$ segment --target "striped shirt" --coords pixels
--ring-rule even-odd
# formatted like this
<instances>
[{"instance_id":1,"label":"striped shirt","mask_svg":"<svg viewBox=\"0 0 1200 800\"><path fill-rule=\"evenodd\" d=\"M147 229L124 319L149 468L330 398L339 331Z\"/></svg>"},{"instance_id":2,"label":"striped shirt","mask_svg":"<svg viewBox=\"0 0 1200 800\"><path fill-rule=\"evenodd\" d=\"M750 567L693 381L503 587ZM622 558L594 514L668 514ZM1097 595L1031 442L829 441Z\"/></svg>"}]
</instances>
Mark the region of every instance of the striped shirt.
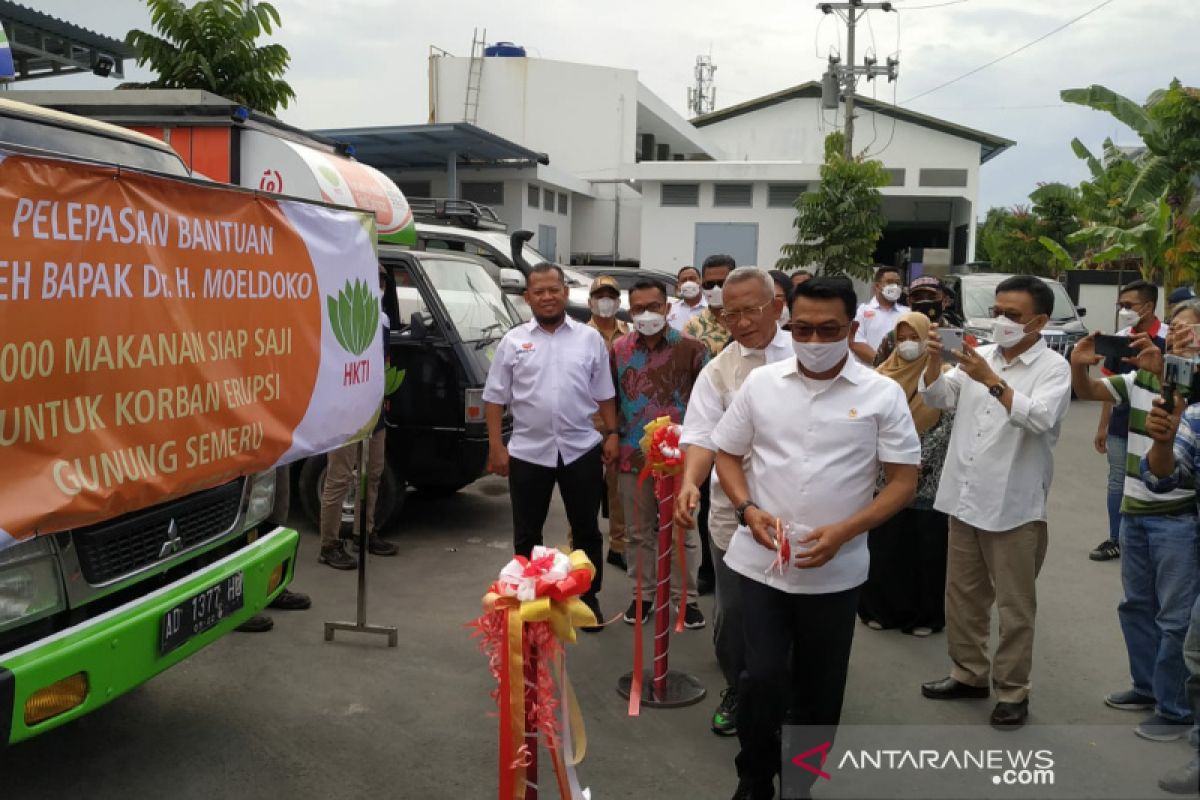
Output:
<instances>
[{"instance_id":1,"label":"striped shirt","mask_svg":"<svg viewBox=\"0 0 1200 800\"><path fill-rule=\"evenodd\" d=\"M1151 515L1194 513L1195 500L1190 473L1167 490L1155 491L1143 480L1142 461L1153 442L1146 433L1146 421L1154 401L1161 393L1161 384L1157 376L1145 370L1105 377L1103 382L1116 403L1129 407L1128 447L1126 461L1124 493L1120 510L1122 514Z\"/></svg>"},{"instance_id":2,"label":"striped shirt","mask_svg":"<svg viewBox=\"0 0 1200 800\"><path fill-rule=\"evenodd\" d=\"M1148 489L1156 494L1175 491L1180 487L1193 487L1195 474L1200 468L1200 404L1193 404L1186 409L1183 416L1173 444L1173 450L1176 464L1174 473L1161 479L1150 471L1148 461L1144 456L1140 462L1141 478Z\"/></svg>"}]
</instances>

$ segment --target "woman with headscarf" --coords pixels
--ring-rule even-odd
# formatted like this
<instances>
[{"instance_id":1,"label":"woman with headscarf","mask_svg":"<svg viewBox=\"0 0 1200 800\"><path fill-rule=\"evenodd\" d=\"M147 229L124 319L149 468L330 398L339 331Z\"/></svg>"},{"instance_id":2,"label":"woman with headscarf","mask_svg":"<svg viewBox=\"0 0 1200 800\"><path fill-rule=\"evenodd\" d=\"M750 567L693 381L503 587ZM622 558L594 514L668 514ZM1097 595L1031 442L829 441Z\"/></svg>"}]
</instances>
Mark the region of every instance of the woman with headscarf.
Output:
<instances>
[{"instance_id":1,"label":"woman with headscarf","mask_svg":"<svg viewBox=\"0 0 1200 800\"><path fill-rule=\"evenodd\" d=\"M896 628L917 636L927 636L944 628L944 597L947 545L947 516L932 507L947 450L953 421L952 412L940 411L925 405L918 391L918 381L928 364L927 350L931 321L924 313L910 312L899 318L895 331L896 348L877 369L880 374L892 378L904 389L922 445L922 460L916 497L910 506L869 534L870 574L860 596L859 617L873 629Z\"/></svg>"}]
</instances>

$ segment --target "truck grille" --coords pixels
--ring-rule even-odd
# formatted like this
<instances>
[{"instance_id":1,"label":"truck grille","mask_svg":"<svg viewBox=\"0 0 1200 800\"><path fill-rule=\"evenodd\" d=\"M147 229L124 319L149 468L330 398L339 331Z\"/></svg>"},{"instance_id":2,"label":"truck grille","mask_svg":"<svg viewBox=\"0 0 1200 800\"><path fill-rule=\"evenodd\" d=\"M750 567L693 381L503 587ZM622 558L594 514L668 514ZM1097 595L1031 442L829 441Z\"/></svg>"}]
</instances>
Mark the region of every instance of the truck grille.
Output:
<instances>
[{"instance_id":1,"label":"truck grille","mask_svg":"<svg viewBox=\"0 0 1200 800\"><path fill-rule=\"evenodd\" d=\"M83 576L92 585L105 584L217 537L229 531L236 523L240 510L244 479L239 479L224 485L90 527L75 530L72 535ZM172 523L178 539L178 547L170 547Z\"/></svg>"},{"instance_id":2,"label":"truck grille","mask_svg":"<svg viewBox=\"0 0 1200 800\"><path fill-rule=\"evenodd\" d=\"M1065 333L1043 333L1043 337L1048 347L1063 356L1066 357L1077 338Z\"/></svg>"}]
</instances>

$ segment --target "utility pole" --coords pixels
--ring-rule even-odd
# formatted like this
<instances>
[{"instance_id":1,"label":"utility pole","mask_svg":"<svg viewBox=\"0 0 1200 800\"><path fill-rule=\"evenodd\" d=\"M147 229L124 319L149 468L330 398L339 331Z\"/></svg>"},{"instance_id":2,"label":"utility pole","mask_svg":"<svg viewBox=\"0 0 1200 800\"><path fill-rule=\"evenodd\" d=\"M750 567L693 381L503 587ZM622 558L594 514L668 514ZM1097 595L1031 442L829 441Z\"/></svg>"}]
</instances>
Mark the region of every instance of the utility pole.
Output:
<instances>
[{"instance_id":1,"label":"utility pole","mask_svg":"<svg viewBox=\"0 0 1200 800\"><path fill-rule=\"evenodd\" d=\"M864 60L863 67L857 66L855 60L855 35L857 22L870 10L889 12L896 10L891 2L865 2L861 0L850 0L846 2L816 4L817 9L826 14L837 13L847 23L847 50L845 64L840 66L838 58L830 57L829 73L834 76L833 86L840 86L845 104L845 158L853 159L854 116L856 80L861 75L872 81L875 77L886 75L890 83L898 76L898 58L887 58L886 67L877 66L877 59L872 56ZM836 107L836 99L822 98L826 107Z\"/></svg>"}]
</instances>

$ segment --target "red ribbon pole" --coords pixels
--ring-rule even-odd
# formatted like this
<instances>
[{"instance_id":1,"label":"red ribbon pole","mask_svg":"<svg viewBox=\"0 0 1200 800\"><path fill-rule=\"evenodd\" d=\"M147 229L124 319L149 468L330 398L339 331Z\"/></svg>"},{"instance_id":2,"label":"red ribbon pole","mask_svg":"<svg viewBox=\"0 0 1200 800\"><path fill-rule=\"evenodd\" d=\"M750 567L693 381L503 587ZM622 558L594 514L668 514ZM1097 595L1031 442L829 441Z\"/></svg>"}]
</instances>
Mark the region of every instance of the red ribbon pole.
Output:
<instances>
[{"instance_id":1,"label":"red ribbon pole","mask_svg":"<svg viewBox=\"0 0 1200 800\"><path fill-rule=\"evenodd\" d=\"M652 685L656 701L665 701L667 694L668 653L669 647L669 617L668 613L671 572L671 559L673 540L673 507L678 479L677 475L666 475L655 473L655 493L658 504L658 516L659 532L657 548L655 606L655 633Z\"/></svg>"},{"instance_id":2,"label":"red ribbon pole","mask_svg":"<svg viewBox=\"0 0 1200 800\"><path fill-rule=\"evenodd\" d=\"M538 796L538 724L536 705L538 678L538 645L531 641L524 667L525 696L525 744L528 749L528 763L525 769L526 787L524 800L537 800Z\"/></svg>"}]
</instances>

